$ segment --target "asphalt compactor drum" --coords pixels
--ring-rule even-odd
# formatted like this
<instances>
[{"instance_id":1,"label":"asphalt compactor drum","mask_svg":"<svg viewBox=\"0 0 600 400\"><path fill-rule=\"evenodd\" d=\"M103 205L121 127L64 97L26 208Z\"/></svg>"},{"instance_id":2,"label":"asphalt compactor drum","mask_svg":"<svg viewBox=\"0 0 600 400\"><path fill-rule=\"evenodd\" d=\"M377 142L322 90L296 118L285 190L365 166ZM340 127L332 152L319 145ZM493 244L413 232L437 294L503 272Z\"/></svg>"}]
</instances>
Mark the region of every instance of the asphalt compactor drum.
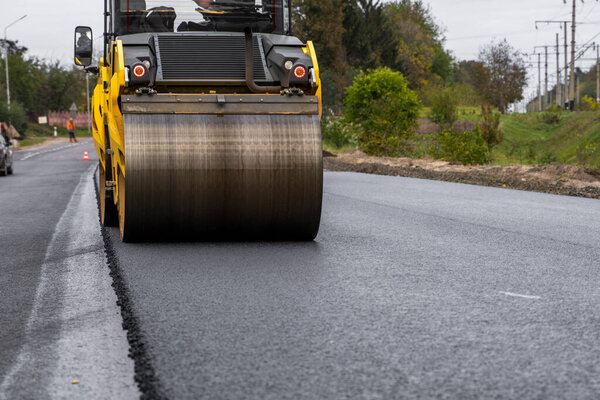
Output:
<instances>
[{"instance_id":1,"label":"asphalt compactor drum","mask_svg":"<svg viewBox=\"0 0 600 400\"><path fill-rule=\"evenodd\" d=\"M317 234L320 222L323 185L322 149L320 125L321 93L318 65L312 42L304 43L290 35L289 2L278 0L270 7L258 7L245 1L227 3L227 8L214 3L207 9L196 9L203 19L199 24L191 22L169 31L170 21L177 20L178 1L171 1L173 6L150 10L144 2L107 2L107 25L106 55L97 67L86 67L88 71L98 73L98 82L93 98L94 142L100 158L101 217L104 225L118 224L124 241L187 239L195 240L313 240ZM76 63L86 64L80 48L76 46ZM168 30L158 30L156 20L157 11ZM146 7L132 10L132 3ZM78 27L79 35L87 29Z\"/></svg>"}]
</instances>

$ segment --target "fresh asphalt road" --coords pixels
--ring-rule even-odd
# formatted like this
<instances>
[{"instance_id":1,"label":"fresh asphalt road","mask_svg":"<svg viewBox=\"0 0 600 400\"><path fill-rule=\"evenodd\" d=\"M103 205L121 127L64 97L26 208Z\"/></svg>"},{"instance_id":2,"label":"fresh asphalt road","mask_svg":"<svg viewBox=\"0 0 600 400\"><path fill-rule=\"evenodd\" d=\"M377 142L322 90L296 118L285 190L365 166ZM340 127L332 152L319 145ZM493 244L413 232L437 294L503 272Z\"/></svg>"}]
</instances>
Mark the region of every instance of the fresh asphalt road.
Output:
<instances>
[{"instance_id":1,"label":"fresh asphalt road","mask_svg":"<svg viewBox=\"0 0 600 400\"><path fill-rule=\"evenodd\" d=\"M158 380L156 392L172 399L216 398L237 399L449 398L600 398L600 201L414 179L328 172L326 176L322 229L315 243L183 243L121 244L116 228L109 231L148 354Z\"/></svg>"},{"instance_id":2,"label":"fresh asphalt road","mask_svg":"<svg viewBox=\"0 0 600 400\"><path fill-rule=\"evenodd\" d=\"M414 179L326 172L322 228L317 240L311 243L167 243L121 244L116 228L107 232L124 285L121 296L127 296L145 354L136 364L138 377L153 373L157 382L144 386L147 397L249 399L436 398L600 398L600 201ZM90 167L61 159L81 154L81 146L38 156L41 166L18 164L9 195L3 194L6 180L0 177L0 199L5 209L0 215L3 248L0 281L3 305L0 336L0 393L19 394L23 387L16 378L33 370L46 353L37 349L37 341L46 341L46 352L55 343L62 353L70 348L61 341L40 337L39 333L50 331L63 338L81 317L63 318L72 296L63 296L53 325L44 325L38 302L51 284L54 291L72 293L76 284L84 285L88 274L109 274L101 265L81 276L67 270L53 287L48 265L64 258L48 256L63 251L61 242L88 236L86 247L70 254L92 256L98 251L100 233L97 224L81 233L71 218L93 215L89 191ZM112 329L90 337L88 344L104 357L106 344L122 341L120 328L108 312L104 324ZM128 352L120 344L108 352L108 360L122 367L101 369L107 377L134 375L119 354ZM115 301L102 276L93 276L103 290L82 289L77 304L102 296L105 310ZM88 398L114 398L101 391L87 391ZM56 397L57 385L46 390L47 397ZM111 392L129 388L127 379ZM93 345L112 333L111 341ZM136 397L130 392L120 391L123 398ZM51 372L54 364L40 364Z\"/></svg>"}]
</instances>

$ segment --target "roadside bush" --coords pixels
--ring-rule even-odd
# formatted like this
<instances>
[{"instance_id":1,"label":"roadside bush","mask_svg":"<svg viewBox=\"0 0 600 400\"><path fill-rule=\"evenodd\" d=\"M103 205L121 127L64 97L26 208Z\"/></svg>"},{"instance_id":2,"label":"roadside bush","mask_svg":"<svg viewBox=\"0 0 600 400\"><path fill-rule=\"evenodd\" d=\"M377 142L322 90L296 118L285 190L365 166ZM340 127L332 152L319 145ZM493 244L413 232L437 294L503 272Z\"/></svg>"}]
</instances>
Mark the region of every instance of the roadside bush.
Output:
<instances>
[{"instance_id":1,"label":"roadside bush","mask_svg":"<svg viewBox=\"0 0 600 400\"><path fill-rule=\"evenodd\" d=\"M353 84L347 90L347 95L345 99L345 120L356 125L360 130L358 139L361 148L366 154L375 155L396 156L401 154L404 144L411 134L416 125L421 105L415 93L409 89L407 80L401 73L392 71L388 68L384 67L364 73L360 73L355 79Z\"/></svg>"},{"instance_id":2,"label":"roadside bush","mask_svg":"<svg viewBox=\"0 0 600 400\"><path fill-rule=\"evenodd\" d=\"M587 108L589 110L599 110L600 108L600 104L597 103L595 99L591 98L592 97L585 95L582 99L582 105L587 106L584 108Z\"/></svg>"},{"instance_id":3,"label":"roadside bush","mask_svg":"<svg viewBox=\"0 0 600 400\"><path fill-rule=\"evenodd\" d=\"M471 165L486 164L491 161L489 149L482 135L480 128L477 126L473 132L460 132L442 131L437 137L437 147L432 151L432 157L452 162L459 162L465 165Z\"/></svg>"},{"instance_id":4,"label":"roadside bush","mask_svg":"<svg viewBox=\"0 0 600 400\"><path fill-rule=\"evenodd\" d=\"M470 85L463 83L449 85L444 90L443 84L434 81L430 81L418 91L418 96L425 107L432 107L441 92L446 90L450 93L456 105L460 107L478 107L481 102L477 93Z\"/></svg>"},{"instance_id":5,"label":"roadside bush","mask_svg":"<svg viewBox=\"0 0 600 400\"><path fill-rule=\"evenodd\" d=\"M431 112L429 117L431 121L439 125L443 128L447 128L451 127L458 117L457 110L457 104L451 92L447 89L440 92L433 100L431 108Z\"/></svg>"},{"instance_id":6,"label":"roadside bush","mask_svg":"<svg viewBox=\"0 0 600 400\"><path fill-rule=\"evenodd\" d=\"M501 120L502 114L498 111L494 109L490 105L482 104L481 106L483 121L480 128L481 135L490 150L496 145L500 143L504 140L504 137L501 126Z\"/></svg>"},{"instance_id":7,"label":"roadside bush","mask_svg":"<svg viewBox=\"0 0 600 400\"><path fill-rule=\"evenodd\" d=\"M544 123L550 125L557 124L561 122L562 120L562 116L560 112L554 111L549 110L549 111L544 112L539 115L539 120Z\"/></svg>"},{"instance_id":8,"label":"roadside bush","mask_svg":"<svg viewBox=\"0 0 600 400\"><path fill-rule=\"evenodd\" d=\"M321 124L322 128L323 141L332 146L339 149L345 146L354 145L354 146L358 145L358 131L354 125L346 123L342 118L332 117L324 118Z\"/></svg>"},{"instance_id":9,"label":"roadside bush","mask_svg":"<svg viewBox=\"0 0 600 400\"><path fill-rule=\"evenodd\" d=\"M546 111L553 112L561 112L564 110L561 107L555 104L551 104L553 105L548 106L546 110Z\"/></svg>"}]
</instances>

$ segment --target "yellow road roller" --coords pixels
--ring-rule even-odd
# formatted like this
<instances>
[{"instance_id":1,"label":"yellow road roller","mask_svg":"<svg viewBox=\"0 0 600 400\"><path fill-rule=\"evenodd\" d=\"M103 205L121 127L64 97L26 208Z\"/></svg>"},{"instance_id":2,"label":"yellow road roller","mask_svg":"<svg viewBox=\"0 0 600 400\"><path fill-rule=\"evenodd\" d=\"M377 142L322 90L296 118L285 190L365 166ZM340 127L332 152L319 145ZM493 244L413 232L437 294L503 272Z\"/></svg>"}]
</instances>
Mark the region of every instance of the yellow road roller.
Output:
<instances>
[{"instance_id":1,"label":"yellow road roller","mask_svg":"<svg viewBox=\"0 0 600 400\"><path fill-rule=\"evenodd\" d=\"M103 55L98 65L92 65L93 33L89 27L80 26L75 29L75 63L99 77L92 98L92 119L94 144L100 159L99 178L101 221L106 227L119 225L122 241L172 240L314 240L320 225L323 185L321 126L321 85L317 60L312 42L305 43L292 35L291 0L105 0Z\"/></svg>"}]
</instances>

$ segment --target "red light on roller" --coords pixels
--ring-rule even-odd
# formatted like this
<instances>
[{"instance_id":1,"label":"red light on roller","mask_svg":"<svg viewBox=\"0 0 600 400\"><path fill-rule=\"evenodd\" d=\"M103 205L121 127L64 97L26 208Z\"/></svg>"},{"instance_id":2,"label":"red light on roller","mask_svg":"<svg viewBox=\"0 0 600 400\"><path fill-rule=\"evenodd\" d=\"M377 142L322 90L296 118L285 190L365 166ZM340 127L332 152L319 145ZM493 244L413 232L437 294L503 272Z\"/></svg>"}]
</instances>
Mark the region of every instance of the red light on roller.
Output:
<instances>
[{"instance_id":1,"label":"red light on roller","mask_svg":"<svg viewBox=\"0 0 600 400\"><path fill-rule=\"evenodd\" d=\"M146 73L147 72L145 66L144 66L140 64L134 66L132 71L134 76L138 78L142 78Z\"/></svg>"},{"instance_id":2,"label":"red light on roller","mask_svg":"<svg viewBox=\"0 0 600 400\"><path fill-rule=\"evenodd\" d=\"M301 79L305 77L306 75L306 69L305 67L300 65L294 68L294 74L296 78Z\"/></svg>"}]
</instances>

